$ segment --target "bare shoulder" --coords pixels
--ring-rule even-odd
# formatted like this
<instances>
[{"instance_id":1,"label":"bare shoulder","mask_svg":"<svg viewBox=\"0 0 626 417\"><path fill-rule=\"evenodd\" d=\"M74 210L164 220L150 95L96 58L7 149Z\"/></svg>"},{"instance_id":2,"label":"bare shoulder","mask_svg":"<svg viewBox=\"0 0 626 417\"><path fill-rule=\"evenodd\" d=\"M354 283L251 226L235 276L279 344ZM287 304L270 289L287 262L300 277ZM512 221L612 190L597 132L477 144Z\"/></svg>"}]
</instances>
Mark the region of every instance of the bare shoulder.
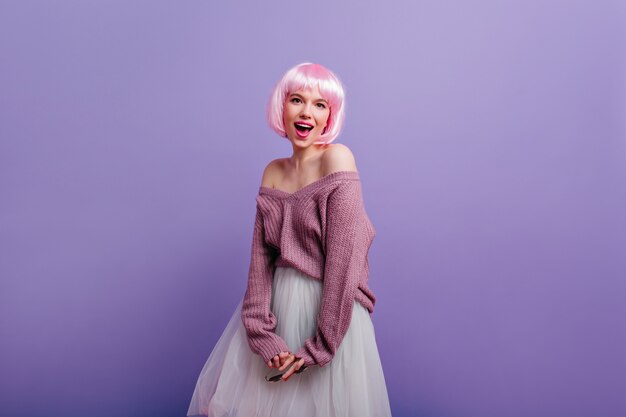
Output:
<instances>
[{"instance_id":1,"label":"bare shoulder","mask_svg":"<svg viewBox=\"0 0 626 417\"><path fill-rule=\"evenodd\" d=\"M357 171L357 168L355 158L349 147L344 144L332 144L324 153L322 161L323 170L327 173L331 173L337 171Z\"/></svg>"},{"instance_id":2,"label":"bare shoulder","mask_svg":"<svg viewBox=\"0 0 626 417\"><path fill-rule=\"evenodd\" d=\"M265 168L262 176L261 185L265 187L272 188L277 178L279 178L282 171L282 166L284 158L278 158L280 159L275 159L269 162Z\"/></svg>"}]
</instances>

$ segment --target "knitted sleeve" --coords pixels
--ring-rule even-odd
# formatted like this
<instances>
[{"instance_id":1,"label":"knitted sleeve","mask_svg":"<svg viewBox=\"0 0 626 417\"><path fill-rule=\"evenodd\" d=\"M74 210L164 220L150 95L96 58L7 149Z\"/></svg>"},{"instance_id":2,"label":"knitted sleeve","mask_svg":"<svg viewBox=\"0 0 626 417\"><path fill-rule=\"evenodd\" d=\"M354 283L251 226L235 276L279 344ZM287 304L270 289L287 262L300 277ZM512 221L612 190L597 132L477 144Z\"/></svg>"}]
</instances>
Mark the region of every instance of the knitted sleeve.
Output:
<instances>
[{"instance_id":1,"label":"knitted sleeve","mask_svg":"<svg viewBox=\"0 0 626 417\"><path fill-rule=\"evenodd\" d=\"M330 362L345 335L350 324L355 297L369 248L364 227L364 210L361 193L360 181L345 181L329 194L326 211L325 260L322 297L315 335L305 341L304 346L295 353L295 357L304 358L304 364L310 366L315 364L322 366Z\"/></svg>"},{"instance_id":2,"label":"knitted sleeve","mask_svg":"<svg viewBox=\"0 0 626 417\"><path fill-rule=\"evenodd\" d=\"M246 331L248 343L251 350L262 357L265 363L282 351L291 351L283 339L274 332L277 323L277 319L271 310L272 283L274 270L274 261L278 254L278 250L266 244L264 238L262 214L257 202L256 216L253 234L251 256L248 277L247 289L243 299L241 311L241 318Z\"/></svg>"}]
</instances>

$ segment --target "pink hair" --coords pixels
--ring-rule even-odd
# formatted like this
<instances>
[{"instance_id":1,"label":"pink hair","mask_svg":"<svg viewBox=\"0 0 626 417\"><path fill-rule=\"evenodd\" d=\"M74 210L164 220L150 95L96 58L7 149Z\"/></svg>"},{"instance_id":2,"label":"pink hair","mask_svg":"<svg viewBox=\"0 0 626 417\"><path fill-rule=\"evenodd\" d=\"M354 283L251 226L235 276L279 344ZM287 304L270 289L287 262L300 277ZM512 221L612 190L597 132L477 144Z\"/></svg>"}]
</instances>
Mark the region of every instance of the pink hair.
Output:
<instances>
[{"instance_id":1,"label":"pink hair","mask_svg":"<svg viewBox=\"0 0 626 417\"><path fill-rule=\"evenodd\" d=\"M286 98L293 92L303 89L318 87L322 97L328 101L330 109L329 117L326 128L315 144L329 144L339 135L345 117L344 88L338 77L331 71L321 65L312 63L301 63L288 70L274 88L267 105L266 118L271 128L283 137L287 137L283 120L283 111Z\"/></svg>"}]
</instances>

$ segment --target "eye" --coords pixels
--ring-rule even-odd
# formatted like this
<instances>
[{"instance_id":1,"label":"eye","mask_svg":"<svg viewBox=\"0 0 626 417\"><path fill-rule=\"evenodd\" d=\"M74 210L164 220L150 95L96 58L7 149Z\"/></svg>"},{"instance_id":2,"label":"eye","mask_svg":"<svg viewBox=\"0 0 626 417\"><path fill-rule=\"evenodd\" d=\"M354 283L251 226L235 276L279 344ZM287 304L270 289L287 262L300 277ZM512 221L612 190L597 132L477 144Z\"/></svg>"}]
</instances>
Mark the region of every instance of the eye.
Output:
<instances>
[{"instance_id":1,"label":"eye","mask_svg":"<svg viewBox=\"0 0 626 417\"><path fill-rule=\"evenodd\" d=\"M321 103L317 103L318 107L323 109L327 107L326 106L325 104L320 102Z\"/></svg>"},{"instance_id":2,"label":"eye","mask_svg":"<svg viewBox=\"0 0 626 417\"><path fill-rule=\"evenodd\" d=\"M292 98L291 101L292 103L296 103L300 102L300 99L296 97Z\"/></svg>"}]
</instances>

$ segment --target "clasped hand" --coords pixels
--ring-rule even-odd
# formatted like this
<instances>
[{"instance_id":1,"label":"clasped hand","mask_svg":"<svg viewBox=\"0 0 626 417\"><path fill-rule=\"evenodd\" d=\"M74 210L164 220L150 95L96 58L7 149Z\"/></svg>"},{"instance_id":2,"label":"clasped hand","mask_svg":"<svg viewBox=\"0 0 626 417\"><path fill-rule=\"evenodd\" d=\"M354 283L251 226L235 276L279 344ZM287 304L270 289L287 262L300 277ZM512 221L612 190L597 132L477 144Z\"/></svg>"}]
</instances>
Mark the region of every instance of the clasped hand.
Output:
<instances>
[{"instance_id":1,"label":"clasped hand","mask_svg":"<svg viewBox=\"0 0 626 417\"><path fill-rule=\"evenodd\" d=\"M267 362L268 368L277 368L282 371L288 368L287 372L285 372L281 378L285 381L295 372L299 370L304 364L304 359L300 358L297 361L295 355L290 352L281 352L275 356L271 360ZM290 363L291 365L289 368Z\"/></svg>"}]
</instances>

